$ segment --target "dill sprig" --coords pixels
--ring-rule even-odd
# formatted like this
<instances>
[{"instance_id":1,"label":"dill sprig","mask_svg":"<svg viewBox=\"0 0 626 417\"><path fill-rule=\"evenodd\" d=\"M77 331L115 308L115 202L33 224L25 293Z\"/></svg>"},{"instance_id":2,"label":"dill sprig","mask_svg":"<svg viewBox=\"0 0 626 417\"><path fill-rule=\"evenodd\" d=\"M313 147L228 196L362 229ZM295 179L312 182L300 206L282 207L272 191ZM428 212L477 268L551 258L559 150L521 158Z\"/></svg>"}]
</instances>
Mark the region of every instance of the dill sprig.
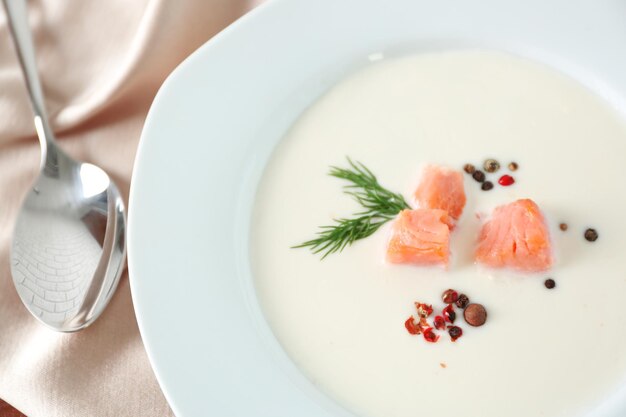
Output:
<instances>
[{"instance_id":1,"label":"dill sprig","mask_svg":"<svg viewBox=\"0 0 626 417\"><path fill-rule=\"evenodd\" d=\"M367 237L373 234L384 224L395 217L401 210L411 208L400 194L392 192L382 187L375 176L366 166L359 162L354 162L349 158L347 158L349 165L347 169L331 166L329 175L348 181L348 185L344 186L344 192L352 197L362 206L363 210L354 214L352 218L343 218L335 219L332 225L321 226L316 238L304 242L294 248L308 247L315 254L322 253L322 259L331 254L342 250L356 241Z\"/></svg>"}]
</instances>

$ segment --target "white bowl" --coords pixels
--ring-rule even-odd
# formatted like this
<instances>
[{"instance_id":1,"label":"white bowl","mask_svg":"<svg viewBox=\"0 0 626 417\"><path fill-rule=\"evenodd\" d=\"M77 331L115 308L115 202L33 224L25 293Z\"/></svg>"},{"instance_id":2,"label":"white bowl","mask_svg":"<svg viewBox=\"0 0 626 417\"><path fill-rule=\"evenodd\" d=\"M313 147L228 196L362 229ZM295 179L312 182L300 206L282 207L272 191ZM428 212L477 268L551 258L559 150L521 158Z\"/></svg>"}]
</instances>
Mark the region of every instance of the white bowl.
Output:
<instances>
[{"instance_id":1,"label":"white bowl","mask_svg":"<svg viewBox=\"0 0 626 417\"><path fill-rule=\"evenodd\" d=\"M129 264L132 293L142 337L161 387L178 417L204 416L289 417L353 415L323 395L295 368L272 335L262 315L255 296L248 261L248 234L255 188L270 153L290 125L311 102L352 69L389 54L471 46L499 49L548 63L585 84L621 108L626 110L626 2L619 0L572 2L568 0L436 0L274 0L245 16L191 55L166 81L154 101L143 132L133 177L129 213ZM611 395L594 416L626 416L626 394L622 390Z\"/></svg>"}]
</instances>

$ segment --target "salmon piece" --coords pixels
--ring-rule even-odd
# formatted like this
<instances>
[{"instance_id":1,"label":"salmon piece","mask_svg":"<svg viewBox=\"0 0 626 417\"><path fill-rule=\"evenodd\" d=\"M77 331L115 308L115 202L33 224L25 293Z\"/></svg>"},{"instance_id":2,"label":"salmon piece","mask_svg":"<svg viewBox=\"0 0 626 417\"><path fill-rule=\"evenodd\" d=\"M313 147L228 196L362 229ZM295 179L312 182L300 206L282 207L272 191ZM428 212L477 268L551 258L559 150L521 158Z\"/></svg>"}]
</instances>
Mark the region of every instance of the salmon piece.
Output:
<instances>
[{"instance_id":1,"label":"salmon piece","mask_svg":"<svg viewBox=\"0 0 626 417\"><path fill-rule=\"evenodd\" d=\"M521 199L512 203L495 208L490 220L484 224L480 233L478 246L476 252L476 262L495 268L507 267L526 272L538 272L548 270L554 263L549 232L545 219L536 203L529 199Z\"/></svg>"},{"instance_id":2,"label":"salmon piece","mask_svg":"<svg viewBox=\"0 0 626 417\"><path fill-rule=\"evenodd\" d=\"M424 170L421 181L414 195L416 200L421 208L439 209L444 210L455 220L459 219L466 203L466 196L464 190L464 180L461 172L438 166L429 165Z\"/></svg>"},{"instance_id":3,"label":"salmon piece","mask_svg":"<svg viewBox=\"0 0 626 417\"><path fill-rule=\"evenodd\" d=\"M419 265L447 265L449 260L449 245L451 221L447 212L443 210L419 208L414 210L404 210L400 212L393 225L392 235L388 244L386 257L389 262L399 264L405 263Z\"/></svg>"}]
</instances>

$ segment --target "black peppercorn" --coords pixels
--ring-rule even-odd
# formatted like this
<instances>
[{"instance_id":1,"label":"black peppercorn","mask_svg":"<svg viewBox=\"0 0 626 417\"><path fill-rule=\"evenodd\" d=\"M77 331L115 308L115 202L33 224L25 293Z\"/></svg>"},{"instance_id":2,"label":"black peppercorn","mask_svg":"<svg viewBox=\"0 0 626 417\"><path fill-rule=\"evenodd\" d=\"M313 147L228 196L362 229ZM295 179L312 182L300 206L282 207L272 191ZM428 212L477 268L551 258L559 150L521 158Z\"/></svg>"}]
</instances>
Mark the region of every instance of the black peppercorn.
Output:
<instances>
[{"instance_id":1,"label":"black peppercorn","mask_svg":"<svg viewBox=\"0 0 626 417\"><path fill-rule=\"evenodd\" d=\"M467 163L469 164L465 164L463 168L465 172L469 174L473 174L475 171L475 166L471 164Z\"/></svg>"},{"instance_id":2,"label":"black peppercorn","mask_svg":"<svg viewBox=\"0 0 626 417\"><path fill-rule=\"evenodd\" d=\"M555 288L556 284L554 280L550 278L545 280L544 284L546 288L551 289Z\"/></svg>"},{"instance_id":3,"label":"black peppercorn","mask_svg":"<svg viewBox=\"0 0 626 417\"><path fill-rule=\"evenodd\" d=\"M481 170L476 170L472 175L472 176L476 181L481 183L485 181L485 176L484 172L480 171Z\"/></svg>"},{"instance_id":4,"label":"black peppercorn","mask_svg":"<svg viewBox=\"0 0 626 417\"><path fill-rule=\"evenodd\" d=\"M587 241L592 242L596 241L598 237L598 234L596 230L592 228L590 228L585 231L584 236Z\"/></svg>"},{"instance_id":5,"label":"black peppercorn","mask_svg":"<svg viewBox=\"0 0 626 417\"><path fill-rule=\"evenodd\" d=\"M494 186L492 182L488 181L486 181L482 183L481 188L484 191L488 191L492 189L493 189Z\"/></svg>"}]
</instances>

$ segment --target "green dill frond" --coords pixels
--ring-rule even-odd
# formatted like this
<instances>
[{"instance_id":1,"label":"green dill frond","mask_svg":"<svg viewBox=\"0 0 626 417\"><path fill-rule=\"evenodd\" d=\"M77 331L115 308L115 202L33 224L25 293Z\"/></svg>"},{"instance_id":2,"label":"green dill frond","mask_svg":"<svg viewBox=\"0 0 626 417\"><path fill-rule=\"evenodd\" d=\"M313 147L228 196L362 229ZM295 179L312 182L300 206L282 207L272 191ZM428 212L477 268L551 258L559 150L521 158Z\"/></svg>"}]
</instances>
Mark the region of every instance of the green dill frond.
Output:
<instances>
[{"instance_id":1,"label":"green dill frond","mask_svg":"<svg viewBox=\"0 0 626 417\"><path fill-rule=\"evenodd\" d=\"M293 248L299 248L308 247L315 254L322 253L322 259L331 254L339 252L356 241L367 237L373 234L384 224L395 217L402 209L411 209L400 193L394 193L382 187L375 176L366 166L359 162L354 162L349 158L347 158L349 165L347 169L332 166L328 175L350 182L344 188L344 192L354 198L363 210L355 213L353 218L342 218L334 220L334 224L320 227L316 238L304 242Z\"/></svg>"}]
</instances>

